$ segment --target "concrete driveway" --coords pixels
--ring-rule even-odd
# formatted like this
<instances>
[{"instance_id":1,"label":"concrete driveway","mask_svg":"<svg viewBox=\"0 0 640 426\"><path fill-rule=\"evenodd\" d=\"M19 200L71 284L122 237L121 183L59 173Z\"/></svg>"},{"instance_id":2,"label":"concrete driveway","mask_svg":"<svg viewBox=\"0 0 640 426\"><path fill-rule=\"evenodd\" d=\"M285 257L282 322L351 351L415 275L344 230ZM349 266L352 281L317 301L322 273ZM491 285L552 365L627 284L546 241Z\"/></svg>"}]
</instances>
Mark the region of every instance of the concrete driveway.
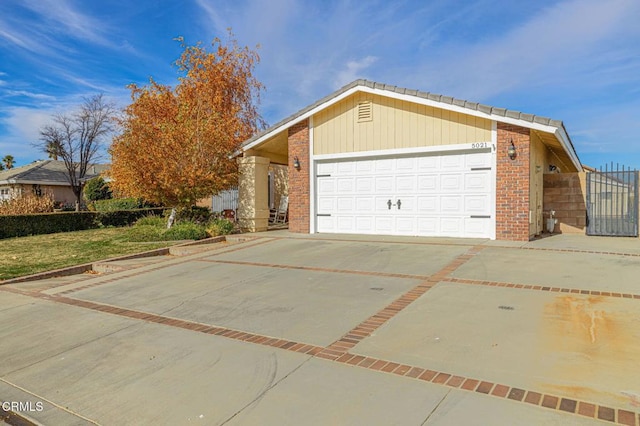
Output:
<instances>
[{"instance_id":1,"label":"concrete driveway","mask_svg":"<svg viewBox=\"0 0 640 426\"><path fill-rule=\"evenodd\" d=\"M640 426L640 240L560 235L524 244L474 240L317 235L297 235L279 231L247 236L170 256L116 262L106 274L87 274L0 286L0 401L24 417L46 425L123 424L280 425L454 425L600 424L605 421Z\"/></svg>"}]
</instances>

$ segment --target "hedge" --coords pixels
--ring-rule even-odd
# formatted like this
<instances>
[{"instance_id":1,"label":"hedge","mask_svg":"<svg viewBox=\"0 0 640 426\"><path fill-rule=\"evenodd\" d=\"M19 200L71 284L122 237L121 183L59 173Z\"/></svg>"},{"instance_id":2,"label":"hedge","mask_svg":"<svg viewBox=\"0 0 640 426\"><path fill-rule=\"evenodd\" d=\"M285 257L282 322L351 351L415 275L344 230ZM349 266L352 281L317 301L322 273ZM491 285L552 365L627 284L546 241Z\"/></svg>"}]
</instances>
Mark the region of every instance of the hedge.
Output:
<instances>
[{"instance_id":1,"label":"hedge","mask_svg":"<svg viewBox=\"0 0 640 426\"><path fill-rule=\"evenodd\" d=\"M83 230L111 226L116 227L132 225L138 218L150 215L163 215L165 208L147 208L145 209L99 212L84 211L80 212L61 212L40 214L20 215L0 216L0 239L24 236Z\"/></svg>"}]
</instances>

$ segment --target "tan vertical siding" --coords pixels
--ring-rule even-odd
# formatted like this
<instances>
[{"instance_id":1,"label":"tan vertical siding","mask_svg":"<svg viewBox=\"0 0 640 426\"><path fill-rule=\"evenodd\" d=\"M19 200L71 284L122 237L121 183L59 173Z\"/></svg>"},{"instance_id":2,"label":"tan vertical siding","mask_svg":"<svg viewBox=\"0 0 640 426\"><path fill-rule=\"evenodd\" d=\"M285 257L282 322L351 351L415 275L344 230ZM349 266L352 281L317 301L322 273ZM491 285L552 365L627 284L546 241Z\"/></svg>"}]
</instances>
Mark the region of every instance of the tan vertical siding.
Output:
<instances>
[{"instance_id":1,"label":"tan vertical siding","mask_svg":"<svg viewBox=\"0 0 640 426\"><path fill-rule=\"evenodd\" d=\"M477 142L489 142L491 138L491 121L468 115L386 97L359 92L314 115L314 154L329 154L419 147L458 144ZM373 120L357 123L357 104L363 101L372 101Z\"/></svg>"},{"instance_id":2,"label":"tan vertical siding","mask_svg":"<svg viewBox=\"0 0 640 426\"><path fill-rule=\"evenodd\" d=\"M530 224L530 236L536 235L540 233L544 230L543 201L543 180L545 171L548 170L548 150L536 133L537 132L531 131L530 164L530 198L530 209L532 216L532 220Z\"/></svg>"}]
</instances>

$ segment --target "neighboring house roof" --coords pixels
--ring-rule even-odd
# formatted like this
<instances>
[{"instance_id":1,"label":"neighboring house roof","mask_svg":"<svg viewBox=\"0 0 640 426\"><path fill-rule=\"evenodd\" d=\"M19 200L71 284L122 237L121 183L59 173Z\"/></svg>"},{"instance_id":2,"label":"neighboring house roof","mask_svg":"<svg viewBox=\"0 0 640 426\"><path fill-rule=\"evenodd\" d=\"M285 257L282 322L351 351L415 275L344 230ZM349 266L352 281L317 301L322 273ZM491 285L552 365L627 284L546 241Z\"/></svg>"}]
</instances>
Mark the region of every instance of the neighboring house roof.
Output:
<instances>
[{"instance_id":1,"label":"neighboring house roof","mask_svg":"<svg viewBox=\"0 0 640 426\"><path fill-rule=\"evenodd\" d=\"M404 88L366 80L360 79L354 81L329 95L302 109L249 139L242 144L242 149L247 150L259 144L273 135L311 116L321 110L359 91L387 96L467 114L555 134L558 140L568 154L575 166L580 170L581 166L579 159L562 121L532 114L523 113L518 111L494 107L482 104L417 90Z\"/></svg>"},{"instance_id":2,"label":"neighboring house roof","mask_svg":"<svg viewBox=\"0 0 640 426\"><path fill-rule=\"evenodd\" d=\"M47 160L42 161L37 161L27 165L0 171L0 185L13 184L29 184L52 185L69 185L67 170L63 161ZM107 169L109 165L105 164L89 165L85 179L89 179L98 175Z\"/></svg>"}]
</instances>

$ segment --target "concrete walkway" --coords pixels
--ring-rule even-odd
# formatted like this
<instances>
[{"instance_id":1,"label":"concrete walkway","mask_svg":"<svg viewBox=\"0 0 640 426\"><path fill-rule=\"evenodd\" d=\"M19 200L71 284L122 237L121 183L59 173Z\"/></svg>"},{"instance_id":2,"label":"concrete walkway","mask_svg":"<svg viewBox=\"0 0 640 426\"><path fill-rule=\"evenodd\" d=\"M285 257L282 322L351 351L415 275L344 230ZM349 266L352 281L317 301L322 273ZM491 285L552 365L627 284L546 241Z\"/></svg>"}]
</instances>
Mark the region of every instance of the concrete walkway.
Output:
<instances>
[{"instance_id":1,"label":"concrete walkway","mask_svg":"<svg viewBox=\"0 0 640 426\"><path fill-rule=\"evenodd\" d=\"M0 286L0 401L21 404L16 411L23 417L44 425L122 424L355 425L471 425L590 424L613 422L640 426L640 327L640 241L633 239L557 236L520 244L475 240L333 235L304 235L275 231L183 251L178 255L114 262L101 272Z\"/></svg>"}]
</instances>

